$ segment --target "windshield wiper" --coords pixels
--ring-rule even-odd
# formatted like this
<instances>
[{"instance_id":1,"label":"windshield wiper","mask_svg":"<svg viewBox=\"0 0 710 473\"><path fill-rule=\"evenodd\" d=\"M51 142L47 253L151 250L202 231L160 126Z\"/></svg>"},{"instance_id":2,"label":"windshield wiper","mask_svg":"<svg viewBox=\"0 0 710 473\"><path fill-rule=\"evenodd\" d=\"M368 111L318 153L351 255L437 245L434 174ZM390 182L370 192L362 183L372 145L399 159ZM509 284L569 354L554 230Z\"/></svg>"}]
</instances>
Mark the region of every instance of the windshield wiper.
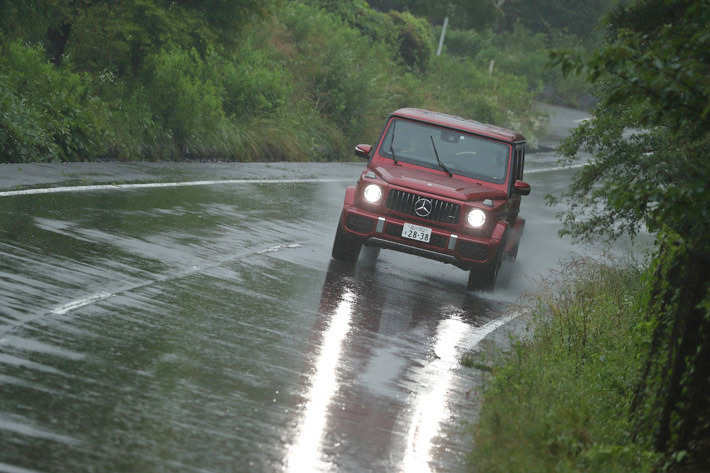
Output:
<instances>
[{"instance_id":1,"label":"windshield wiper","mask_svg":"<svg viewBox=\"0 0 710 473\"><path fill-rule=\"evenodd\" d=\"M435 156L438 163L441 168L442 169L449 174L449 177L452 177L453 175L450 170L446 167L440 159L438 153L437 149L434 142L433 136L430 135L431 142L434 149Z\"/></svg>"},{"instance_id":2,"label":"windshield wiper","mask_svg":"<svg viewBox=\"0 0 710 473\"><path fill-rule=\"evenodd\" d=\"M394 164L398 164L398 162L395 153L394 154L393 144L395 136L396 124L396 120L393 120L392 125L392 136L390 144L390 152L392 156L394 163Z\"/></svg>"}]
</instances>

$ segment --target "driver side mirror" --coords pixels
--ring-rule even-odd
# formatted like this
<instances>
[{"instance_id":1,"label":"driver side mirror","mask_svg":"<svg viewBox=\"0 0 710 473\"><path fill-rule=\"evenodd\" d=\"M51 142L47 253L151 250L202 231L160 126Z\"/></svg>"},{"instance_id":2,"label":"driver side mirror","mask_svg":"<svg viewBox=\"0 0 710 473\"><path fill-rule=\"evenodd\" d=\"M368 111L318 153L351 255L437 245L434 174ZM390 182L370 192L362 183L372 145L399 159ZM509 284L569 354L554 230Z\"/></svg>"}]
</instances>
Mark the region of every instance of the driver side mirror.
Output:
<instances>
[{"instance_id":1,"label":"driver side mirror","mask_svg":"<svg viewBox=\"0 0 710 473\"><path fill-rule=\"evenodd\" d=\"M360 144L355 147L355 154L359 157L365 159L369 159L370 151L371 153L372 146L368 144Z\"/></svg>"},{"instance_id":2,"label":"driver side mirror","mask_svg":"<svg viewBox=\"0 0 710 473\"><path fill-rule=\"evenodd\" d=\"M516 180L514 185L513 192L513 193L523 195L521 196L526 196L530 194L531 190L531 189L530 185L525 182L518 180Z\"/></svg>"}]
</instances>

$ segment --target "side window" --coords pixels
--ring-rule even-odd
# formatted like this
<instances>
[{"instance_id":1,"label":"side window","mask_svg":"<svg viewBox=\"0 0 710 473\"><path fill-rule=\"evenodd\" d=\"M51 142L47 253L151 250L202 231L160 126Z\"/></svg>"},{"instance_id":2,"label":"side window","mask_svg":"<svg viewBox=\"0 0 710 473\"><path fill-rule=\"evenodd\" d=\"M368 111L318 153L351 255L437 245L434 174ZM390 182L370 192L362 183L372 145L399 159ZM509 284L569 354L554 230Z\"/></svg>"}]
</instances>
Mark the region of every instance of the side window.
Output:
<instances>
[{"instance_id":1,"label":"side window","mask_svg":"<svg viewBox=\"0 0 710 473\"><path fill-rule=\"evenodd\" d=\"M515 149L514 170L514 180L522 180L523 178L524 161L525 155L525 151L524 147L520 147Z\"/></svg>"}]
</instances>

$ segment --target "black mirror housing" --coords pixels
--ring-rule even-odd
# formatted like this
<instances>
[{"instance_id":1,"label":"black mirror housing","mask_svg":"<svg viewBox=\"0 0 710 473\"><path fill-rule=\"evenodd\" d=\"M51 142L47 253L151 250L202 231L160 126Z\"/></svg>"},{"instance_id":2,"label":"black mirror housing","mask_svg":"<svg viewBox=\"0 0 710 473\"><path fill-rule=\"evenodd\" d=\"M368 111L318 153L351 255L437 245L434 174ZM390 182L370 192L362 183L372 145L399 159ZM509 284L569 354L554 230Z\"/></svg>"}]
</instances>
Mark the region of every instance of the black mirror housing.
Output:
<instances>
[{"instance_id":1,"label":"black mirror housing","mask_svg":"<svg viewBox=\"0 0 710 473\"><path fill-rule=\"evenodd\" d=\"M525 182L518 180L516 180L514 185L513 192L520 195L525 196L529 195L531 191L531 189L530 185Z\"/></svg>"}]
</instances>

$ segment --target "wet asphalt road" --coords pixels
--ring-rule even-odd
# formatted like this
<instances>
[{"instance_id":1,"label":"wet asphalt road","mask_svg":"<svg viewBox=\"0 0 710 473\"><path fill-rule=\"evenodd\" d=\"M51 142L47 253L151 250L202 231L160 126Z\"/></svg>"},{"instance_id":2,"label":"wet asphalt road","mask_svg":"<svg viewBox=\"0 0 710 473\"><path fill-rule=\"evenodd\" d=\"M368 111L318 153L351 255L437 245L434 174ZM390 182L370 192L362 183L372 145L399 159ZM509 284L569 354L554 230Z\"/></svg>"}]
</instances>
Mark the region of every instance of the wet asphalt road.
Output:
<instances>
[{"instance_id":1,"label":"wet asphalt road","mask_svg":"<svg viewBox=\"0 0 710 473\"><path fill-rule=\"evenodd\" d=\"M330 249L346 186L355 181L365 164L151 164L3 165L0 181L0 472L155 472L464 471L470 439L462 423L474 419L482 372L459 363L462 353L476 351L522 326L515 303L522 293L535 287L534 280L574 250L570 243L557 237L555 210L544 206L544 193L562 191L573 171L544 171L556 165L553 152L528 155L526 179L534 190L521 207L527 223L517 263L508 270L508 287L487 295L465 291L466 274L454 267L384 250L377 261L361 261L354 269L331 262ZM40 194L6 194L19 189L110 183L207 181L232 180L177 187L119 187ZM562 132L585 114L561 110L555 130Z\"/></svg>"}]
</instances>

